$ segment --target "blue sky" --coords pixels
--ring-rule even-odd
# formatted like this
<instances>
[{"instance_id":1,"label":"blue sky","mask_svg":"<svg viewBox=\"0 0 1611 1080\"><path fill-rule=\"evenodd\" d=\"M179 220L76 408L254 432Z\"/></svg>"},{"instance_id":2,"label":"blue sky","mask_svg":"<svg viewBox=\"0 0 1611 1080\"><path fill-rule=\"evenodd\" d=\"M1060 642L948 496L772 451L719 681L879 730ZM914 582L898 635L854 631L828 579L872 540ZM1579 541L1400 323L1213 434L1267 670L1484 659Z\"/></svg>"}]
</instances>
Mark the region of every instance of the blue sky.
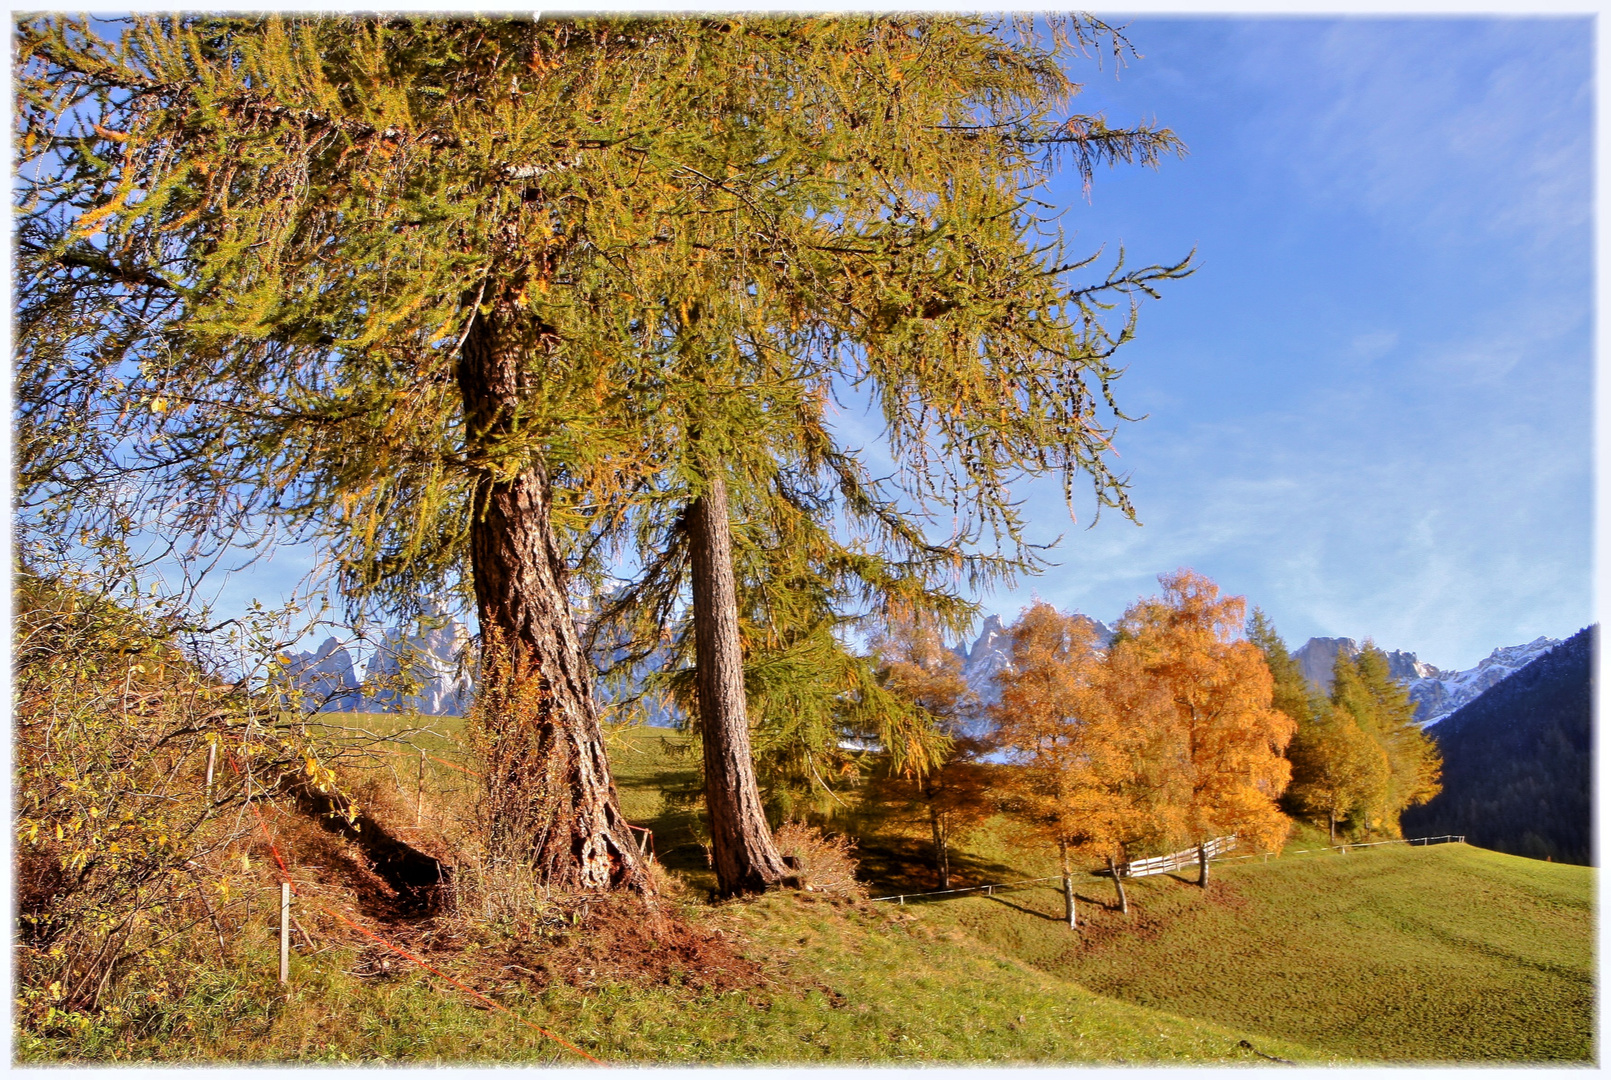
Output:
<instances>
[{"instance_id":1,"label":"blue sky","mask_svg":"<svg viewBox=\"0 0 1611 1080\"><path fill-rule=\"evenodd\" d=\"M1123 428L1117 441L1142 527L1109 512L1093 530L1069 522L1055 483L1021 488L1037 539L1063 537L1048 573L980 597L985 611L1009 618L1036 597L1110 621L1168 570L1189 565L1265 609L1294 648L1312 635L1368 637L1446 668L1470 666L1497 646L1570 634L1592 620L1593 306L1592 190L1593 24L1587 19L1137 17L1127 26L1142 56L1119 74L1090 62L1074 70L1087 89L1072 105L1120 125L1154 117L1186 141L1191 153L1153 172L1129 167L1099 174L1087 201L1071 173L1050 189L1075 250L1124 247L1132 264L1176 260L1195 246L1201 270L1147 305L1118 390L1121 406L1148 419ZM312 564L307 550L286 548L245 574L217 582L219 607L233 610L254 594L271 602Z\"/></svg>"},{"instance_id":2,"label":"blue sky","mask_svg":"<svg viewBox=\"0 0 1611 1080\"><path fill-rule=\"evenodd\" d=\"M1042 540L1063 534L1053 570L981 600L1008 619L1033 596L1110 620L1168 569L1189 565L1265 609L1292 647L1313 635L1369 637L1443 667L1469 667L1495 647L1546 635L1563 638L1592 620L1593 308L1592 202L1593 28L1588 19L1141 18L1129 20L1127 33L1144 57L1119 73L1083 68L1078 112L1103 112L1114 126L1154 117L1186 141L1191 154L1154 172L1127 167L1098 175L1087 204L1073 175L1052 189L1076 248L1123 245L1132 264L1171 260L1196 247L1201 270L1146 306L1118 393L1125 411L1149 417L1122 430L1118 442L1143 527L1109 512L1094 529L1070 525L1054 484L1027 485L1021 493Z\"/></svg>"}]
</instances>

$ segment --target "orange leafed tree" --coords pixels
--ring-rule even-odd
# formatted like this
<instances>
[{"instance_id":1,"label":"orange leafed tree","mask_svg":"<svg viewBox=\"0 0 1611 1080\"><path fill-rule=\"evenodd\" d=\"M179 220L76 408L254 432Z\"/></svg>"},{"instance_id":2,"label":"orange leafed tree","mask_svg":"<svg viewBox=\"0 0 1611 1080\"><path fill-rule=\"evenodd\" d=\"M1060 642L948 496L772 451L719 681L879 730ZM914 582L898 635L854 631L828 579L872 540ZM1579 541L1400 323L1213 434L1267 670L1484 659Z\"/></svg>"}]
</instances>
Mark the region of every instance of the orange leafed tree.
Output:
<instances>
[{"instance_id":1,"label":"orange leafed tree","mask_svg":"<svg viewBox=\"0 0 1611 1080\"><path fill-rule=\"evenodd\" d=\"M933 618L920 613L897 616L872 643L879 660L879 679L890 690L930 714L936 728L950 740L941 762L924 769L893 769L874 778L868 794L874 799L919 810L931 831L935 866L940 889L950 889L950 853L953 844L979 825L995 809L987 787L988 766L981 761L991 745L970 721L977 717L978 699L963 678L961 657L945 646ZM922 756L907 755L908 761L921 762Z\"/></svg>"},{"instance_id":2,"label":"orange leafed tree","mask_svg":"<svg viewBox=\"0 0 1611 1080\"><path fill-rule=\"evenodd\" d=\"M1059 852L1068 925L1075 929L1077 921L1069 858L1072 851L1103 855L1111 862L1129 839L1150 828L1141 753L1154 739L1155 727L1119 708L1092 628L1087 622L1060 613L1048 604L1038 603L1026 609L1012 628L1013 666L999 675L1000 701L989 710L999 739L1018 768L1007 771L1006 791L1021 820Z\"/></svg>"},{"instance_id":3,"label":"orange leafed tree","mask_svg":"<svg viewBox=\"0 0 1611 1080\"><path fill-rule=\"evenodd\" d=\"M1172 710L1170 739L1157 767L1166 772L1179 769L1176 820L1183 837L1200 846L1213 837L1236 833L1243 843L1266 850L1279 848L1291 825L1275 803L1290 781L1290 766L1283 754L1296 729L1290 717L1272 707L1273 681L1260 649L1237 636L1246 616L1244 597L1221 597L1217 585L1203 575L1184 569L1160 577L1163 595L1140 600L1124 614L1111 652L1113 664L1134 666L1138 678L1166 697ZM1201 859L1201 882L1206 885L1208 876L1206 850Z\"/></svg>"}]
</instances>

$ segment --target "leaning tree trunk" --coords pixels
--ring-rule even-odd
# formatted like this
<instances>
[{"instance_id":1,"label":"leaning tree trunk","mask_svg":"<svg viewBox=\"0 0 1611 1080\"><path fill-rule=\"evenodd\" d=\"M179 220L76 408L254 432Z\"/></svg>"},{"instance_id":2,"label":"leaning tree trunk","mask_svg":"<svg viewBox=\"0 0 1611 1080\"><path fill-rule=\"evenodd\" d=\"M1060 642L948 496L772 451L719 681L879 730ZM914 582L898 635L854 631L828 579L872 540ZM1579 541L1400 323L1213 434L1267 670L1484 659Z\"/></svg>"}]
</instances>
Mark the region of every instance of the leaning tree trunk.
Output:
<instances>
[{"instance_id":1,"label":"leaning tree trunk","mask_svg":"<svg viewBox=\"0 0 1611 1080\"><path fill-rule=\"evenodd\" d=\"M1123 867L1117 863L1114 857L1110 854L1107 859L1109 868L1115 882L1121 913L1128 914L1127 898L1122 879L1123 873Z\"/></svg>"},{"instance_id":2,"label":"leaning tree trunk","mask_svg":"<svg viewBox=\"0 0 1611 1080\"><path fill-rule=\"evenodd\" d=\"M551 887L597 890L623 886L648 891L649 879L621 812L606 756L592 688L592 666L573 620L565 584L566 572L552 529L549 478L540 455L511 476L493 471L500 441L519 439L515 427L520 399L530 377L522 368L523 337L511 331L514 317L495 303L492 315L476 314L463 342L458 367L470 458L486 461L474 484L470 532L471 564L483 646L478 737L487 768L492 839L496 853L530 861L540 881Z\"/></svg>"},{"instance_id":3,"label":"leaning tree trunk","mask_svg":"<svg viewBox=\"0 0 1611 1080\"><path fill-rule=\"evenodd\" d=\"M1059 842L1059 850L1062 874L1062 881L1065 903L1065 914L1068 927L1072 930L1078 930L1077 920L1076 903L1074 892L1067 845Z\"/></svg>"},{"instance_id":4,"label":"leaning tree trunk","mask_svg":"<svg viewBox=\"0 0 1611 1080\"><path fill-rule=\"evenodd\" d=\"M713 856L720 895L763 891L781 882L790 873L775 845L763 811L753 764L745 695L727 491L718 466L710 469L705 493L694 501L686 514L691 558L696 662L695 678Z\"/></svg>"}]
</instances>

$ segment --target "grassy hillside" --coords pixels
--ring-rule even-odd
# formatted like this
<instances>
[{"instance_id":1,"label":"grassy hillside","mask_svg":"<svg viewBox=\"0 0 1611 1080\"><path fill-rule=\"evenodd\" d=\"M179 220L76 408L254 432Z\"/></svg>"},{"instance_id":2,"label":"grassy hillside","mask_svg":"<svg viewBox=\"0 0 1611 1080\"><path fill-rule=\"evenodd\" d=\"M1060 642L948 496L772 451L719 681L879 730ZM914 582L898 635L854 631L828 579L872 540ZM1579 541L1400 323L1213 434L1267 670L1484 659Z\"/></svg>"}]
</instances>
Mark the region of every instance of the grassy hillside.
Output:
<instances>
[{"instance_id":1,"label":"grassy hillside","mask_svg":"<svg viewBox=\"0 0 1611 1080\"><path fill-rule=\"evenodd\" d=\"M903 906L791 893L713 906L695 819L675 796L694 780L696 764L670 732L633 732L611 751L625 812L654 830L657 853L683 891L660 902L691 929L663 939L621 913L594 912L580 929L548 922L467 936L399 922L373 924L520 1016L491 1011L405 962L391 965L359 936L303 911L317 948L297 950L289 994L275 980L272 881L246 922L229 925L226 953L211 944L175 954L160 985L120 985L100 1016L53 1015L23 989L15 1045L19 1061L581 1061L527 1025L543 1025L603 1060L677 1062L1258 1062L1268 1057L1313 1063L1353 1060L1586 1060L1592 1052L1592 873L1586 868L1539 864L1455 846L1226 864L1209 893L1170 876L1133 883L1131 917L1107 910L1112 884L1091 876L1079 888L1087 928L1077 937L1056 921L1057 894L1044 890ZM999 820L958 855L961 872L997 881L1046 871L1038 855L1017 849ZM923 881L919 847L893 832L865 838L872 892ZM373 807L412 827L418 758L400 754L378 772ZM474 781L444 764L427 762L424 837L434 812ZM330 859L295 849L298 835L287 822L281 835L294 868ZM451 725L419 742L454 761ZM364 716L370 727L404 721Z\"/></svg>"},{"instance_id":2,"label":"grassy hillside","mask_svg":"<svg viewBox=\"0 0 1611 1080\"><path fill-rule=\"evenodd\" d=\"M1224 865L1206 893L1188 876L1163 875L1129 883L1133 912L1128 918L1103 906L1112 902L1112 884L1094 878L1080 890L1087 927L1078 943L1057 920L1062 901L1052 889L1025 890L998 899L971 898L929 906L924 919L954 928L1036 967L1111 997L1240 1027L1352 1058L1393 1061L1584 1060L1592 1056L1594 1008L1593 873L1585 868L1536 862L1453 844L1429 848L1390 847L1358 850L1346 856L1291 856L1271 861Z\"/></svg>"}]
</instances>

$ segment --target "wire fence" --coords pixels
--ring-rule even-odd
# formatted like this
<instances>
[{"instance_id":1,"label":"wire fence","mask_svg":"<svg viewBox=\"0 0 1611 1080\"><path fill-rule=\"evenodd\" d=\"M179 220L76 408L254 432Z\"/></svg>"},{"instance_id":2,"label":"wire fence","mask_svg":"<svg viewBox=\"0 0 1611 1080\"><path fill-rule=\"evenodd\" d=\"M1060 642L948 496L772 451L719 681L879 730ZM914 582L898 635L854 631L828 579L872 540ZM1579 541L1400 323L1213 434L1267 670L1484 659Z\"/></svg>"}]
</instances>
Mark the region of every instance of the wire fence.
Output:
<instances>
[{"instance_id":1,"label":"wire fence","mask_svg":"<svg viewBox=\"0 0 1611 1080\"><path fill-rule=\"evenodd\" d=\"M993 895L998 891L1015 889L1051 881L1061 881L1061 874L1053 876L1002 883L995 883L963 888L917 893L903 893L870 898L870 902L894 902L903 907L908 900L924 900L938 898L949 898L975 893ZM1362 844L1340 845L1311 849L1300 849L1280 852L1278 856L1306 854L1329 851L1339 851L1345 854L1351 849L1393 845L1424 845L1449 842L1465 843L1465 835L1446 835L1442 836L1381 841ZM1222 862L1261 858L1268 862L1271 853L1254 853L1234 856L1224 855L1211 856L1209 862ZM1094 876L1107 876L1109 871L1102 869L1089 872ZM1145 876L1132 874L1121 868L1122 876ZM1161 861L1175 856L1164 856L1147 862ZM1149 870L1149 874L1163 871Z\"/></svg>"}]
</instances>

